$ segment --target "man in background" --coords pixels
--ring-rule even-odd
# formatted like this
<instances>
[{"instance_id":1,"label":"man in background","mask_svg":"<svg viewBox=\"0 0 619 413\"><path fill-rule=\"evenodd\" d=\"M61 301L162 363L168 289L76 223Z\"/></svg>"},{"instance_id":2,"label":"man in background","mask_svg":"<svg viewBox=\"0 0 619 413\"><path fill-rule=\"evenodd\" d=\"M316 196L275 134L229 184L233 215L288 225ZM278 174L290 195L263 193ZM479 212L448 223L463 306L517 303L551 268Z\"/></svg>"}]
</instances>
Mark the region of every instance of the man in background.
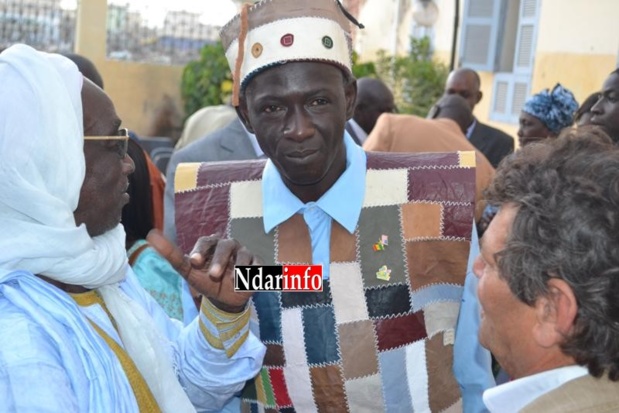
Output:
<instances>
[{"instance_id":1,"label":"man in background","mask_svg":"<svg viewBox=\"0 0 619 413\"><path fill-rule=\"evenodd\" d=\"M175 149L178 150L209 134L226 126L236 118L236 113L233 107L229 105L222 104L222 105L207 106L201 108L189 116L185 121L180 139L175 145Z\"/></svg>"},{"instance_id":2,"label":"man in background","mask_svg":"<svg viewBox=\"0 0 619 413\"><path fill-rule=\"evenodd\" d=\"M414 115L396 114L386 113L380 116L376 125L363 146L366 151L399 152L440 152L463 151L475 151L476 157L476 221L481 218L485 205L483 194L483 190L488 187L494 175L494 169L482 153L473 146L465 137L463 132L474 118L469 107L464 99L457 95L449 95L441 98L437 104L433 106L430 115L431 119L425 119Z\"/></svg>"},{"instance_id":3,"label":"man in background","mask_svg":"<svg viewBox=\"0 0 619 413\"><path fill-rule=\"evenodd\" d=\"M471 143L483 153L495 169L502 159L514 150L514 139L500 130L480 122L474 117L472 121L468 126L465 134ZM480 79L478 73L471 69L465 68L460 68L450 73L446 82L444 94L449 95L457 94L463 97L467 101L472 113L477 104L481 101L483 94L480 89Z\"/></svg>"},{"instance_id":4,"label":"man in background","mask_svg":"<svg viewBox=\"0 0 619 413\"><path fill-rule=\"evenodd\" d=\"M175 179L177 166L181 163L196 162L208 162L242 160L249 160L261 157L263 153L258 144L254 135L248 132L236 115L234 119L226 126L213 132L174 152L167 167L165 196L164 197L164 233L171 241L176 242L175 209L174 197L175 189Z\"/></svg>"},{"instance_id":5,"label":"man in background","mask_svg":"<svg viewBox=\"0 0 619 413\"><path fill-rule=\"evenodd\" d=\"M378 79L366 77L357 80L357 97L355 103L355 109L353 117L346 123L346 130L357 144L362 146L374 127L379 116L384 113L392 113L396 112L396 108L393 94L386 84Z\"/></svg>"}]
</instances>

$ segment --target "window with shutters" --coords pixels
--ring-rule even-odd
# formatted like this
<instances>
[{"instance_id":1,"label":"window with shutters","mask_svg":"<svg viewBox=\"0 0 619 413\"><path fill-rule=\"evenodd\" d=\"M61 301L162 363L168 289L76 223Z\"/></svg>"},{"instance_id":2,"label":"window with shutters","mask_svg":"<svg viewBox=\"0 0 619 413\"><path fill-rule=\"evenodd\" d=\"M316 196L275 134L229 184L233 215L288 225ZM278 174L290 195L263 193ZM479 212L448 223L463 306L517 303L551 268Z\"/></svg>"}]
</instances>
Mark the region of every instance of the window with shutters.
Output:
<instances>
[{"instance_id":1,"label":"window with shutters","mask_svg":"<svg viewBox=\"0 0 619 413\"><path fill-rule=\"evenodd\" d=\"M531 75L511 73L496 73L494 79L494 85L492 93L492 100L490 114L490 119L507 123L517 123L521 108L530 93L530 83Z\"/></svg>"},{"instance_id":2,"label":"window with shutters","mask_svg":"<svg viewBox=\"0 0 619 413\"><path fill-rule=\"evenodd\" d=\"M465 0L460 47L460 66L466 66L478 71L494 71L498 35L499 31L499 19L503 0Z\"/></svg>"},{"instance_id":3,"label":"window with shutters","mask_svg":"<svg viewBox=\"0 0 619 413\"><path fill-rule=\"evenodd\" d=\"M463 18L460 47L459 67L468 67L478 71L494 72L490 119L510 123L517 123L521 107L530 93L530 88L535 52L538 18L541 0L464 0Z\"/></svg>"},{"instance_id":4,"label":"window with shutters","mask_svg":"<svg viewBox=\"0 0 619 413\"><path fill-rule=\"evenodd\" d=\"M493 87L490 119L508 123L517 123L521 109L526 99L531 93L530 86L533 73L539 10L541 0L507 0L504 7L503 29L499 36L499 41L502 52L497 61Z\"/></svg>"}]
</instances>

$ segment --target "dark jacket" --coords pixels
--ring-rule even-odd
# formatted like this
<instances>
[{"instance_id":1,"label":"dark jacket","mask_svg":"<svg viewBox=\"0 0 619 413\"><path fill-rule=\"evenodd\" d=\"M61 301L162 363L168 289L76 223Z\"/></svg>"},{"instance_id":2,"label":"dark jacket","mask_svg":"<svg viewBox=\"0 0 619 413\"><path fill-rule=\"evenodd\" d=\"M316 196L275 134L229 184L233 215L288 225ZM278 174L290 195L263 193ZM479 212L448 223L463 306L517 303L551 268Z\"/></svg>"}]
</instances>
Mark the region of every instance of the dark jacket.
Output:
<instances>
[{"instance_id":1,"label":"dark jacket","mask_svg":"<svg viewBox=\"0 0 619 413\"><path fill-rule=\"evenodd\" d=\"M479 150L483 153L495 169L503 158L514 151L514 139L503 131L477 121L477 122L468 140Z\"/></svg>"}]
</instances>

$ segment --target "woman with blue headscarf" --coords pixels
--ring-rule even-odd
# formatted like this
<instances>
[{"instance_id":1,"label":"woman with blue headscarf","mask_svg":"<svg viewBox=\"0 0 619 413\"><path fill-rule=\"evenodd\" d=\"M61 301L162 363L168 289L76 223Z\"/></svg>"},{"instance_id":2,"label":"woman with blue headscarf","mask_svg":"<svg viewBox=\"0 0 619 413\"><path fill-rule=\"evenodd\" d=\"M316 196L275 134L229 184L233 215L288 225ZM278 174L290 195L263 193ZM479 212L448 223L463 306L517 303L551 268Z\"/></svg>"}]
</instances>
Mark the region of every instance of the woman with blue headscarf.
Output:
<instances>
[{"instance_id":1,"label":"woman with blue headscarf","mask_svg":"<svg viewBox=\"0 0 619 413\"><path fill-rule=\"evenodd\" d=\"M519 118L519 124L518 135L521 148L522 147L532 142L552 137L558 136L562 129L572 126L574 115L579 106L571 91L558 84L552 90L546 89L532 96L525 102Z\"/></svg>"}]
</instances>

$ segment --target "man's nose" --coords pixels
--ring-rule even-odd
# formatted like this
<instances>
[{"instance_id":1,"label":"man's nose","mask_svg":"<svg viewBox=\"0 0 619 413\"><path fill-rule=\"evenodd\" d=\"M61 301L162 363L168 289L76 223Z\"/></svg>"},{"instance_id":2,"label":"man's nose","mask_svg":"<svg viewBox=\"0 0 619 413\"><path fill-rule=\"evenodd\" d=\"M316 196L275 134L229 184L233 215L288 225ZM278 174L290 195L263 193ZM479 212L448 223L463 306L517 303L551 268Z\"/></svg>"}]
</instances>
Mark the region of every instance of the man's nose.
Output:
<instances>
[{"instance_id":1,"label":"man's nose","mask_svg":"<svg viewBox=\"0 0 619 413\"><path fill-rule=\"evenodd\" d=\"M303 107L293 107L287 114L284 133L286 137L293 139L297 141L301 141L313 136L315 129L312 119Z\"/></svg>"},{"instance_id":2,"label":"man's nose","mask_svg":"<svg viewBox=\"0 0 619 413\"><path fill-rule=\"evenodd\" d=\"M132 158L128 155L126 155L122 160L122 170L123 174L128 175L132 174L135 170L135 164Z\"/></svg>"}]
</instances>

